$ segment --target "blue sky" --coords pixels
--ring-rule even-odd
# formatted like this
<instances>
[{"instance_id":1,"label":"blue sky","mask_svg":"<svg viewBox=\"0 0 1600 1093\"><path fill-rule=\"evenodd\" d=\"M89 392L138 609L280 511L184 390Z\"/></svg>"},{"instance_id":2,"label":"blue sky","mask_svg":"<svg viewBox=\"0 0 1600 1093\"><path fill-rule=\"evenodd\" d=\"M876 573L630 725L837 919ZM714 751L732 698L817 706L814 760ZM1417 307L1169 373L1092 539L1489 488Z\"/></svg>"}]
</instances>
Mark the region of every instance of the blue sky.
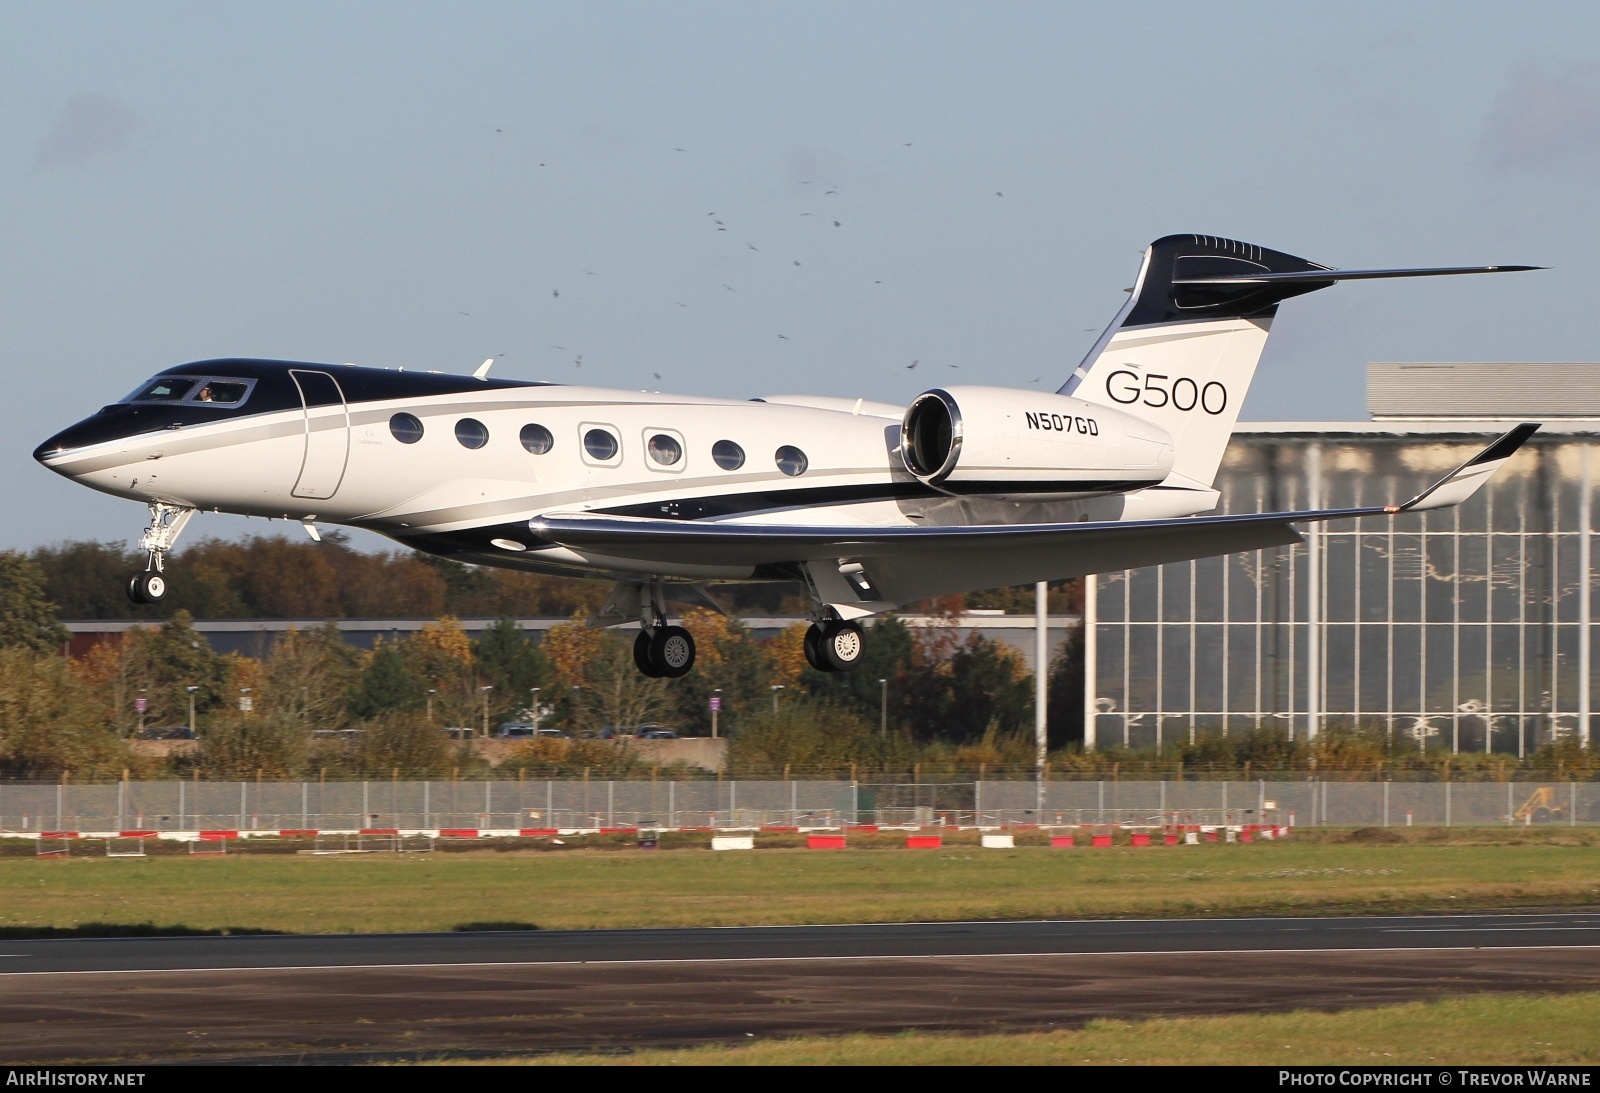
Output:
<instances>
[{"instance_id":1,"label":"blue sky","mask_svg":"<svg viewBox=\"0 0 1600 1093\"><path fill-rule=\"evenodd\" d=\"M980 382L1053 390L1118 307L1146 242L1176 230L1233 236L1337 266L1533 263L1553 270L1500 277L1344 285L1285 305L1243 415L1251 420L1364 419L1367 360L1593 360L1600 178L1600 9L1591 4L586 3L582 4L12 3L0 7L0 353L9 396L0 405L0 548L137 536L144 510L73 486L32 464L32 446L170 363L231 354L467 371L492 355L499 375L736 396L809 391L903 402L933 383ZM188 535L260 533L263 523L207 516Z\"/></svg>"}]
</instances>

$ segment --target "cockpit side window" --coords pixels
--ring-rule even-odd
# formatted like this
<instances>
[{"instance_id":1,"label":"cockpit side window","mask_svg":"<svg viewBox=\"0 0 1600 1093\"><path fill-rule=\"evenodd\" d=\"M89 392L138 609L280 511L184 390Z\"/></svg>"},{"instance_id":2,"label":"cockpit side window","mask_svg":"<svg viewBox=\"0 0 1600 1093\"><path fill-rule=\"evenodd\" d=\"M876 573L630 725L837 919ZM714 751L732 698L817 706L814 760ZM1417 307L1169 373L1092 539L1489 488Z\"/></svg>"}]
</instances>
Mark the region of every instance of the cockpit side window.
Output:
<instances>
[{"instance_id":1,"label":"cockpit side window","mask_svg":"<svg viewBox=\"0 0 1600 1093\"><path fill-rule=\"evenodd\" d=\"M224 405L236 405L243 401L250 388L249 384L241 381L219 380L207 380L194 396L196 402Z\"/></svg>"}]
</instances>

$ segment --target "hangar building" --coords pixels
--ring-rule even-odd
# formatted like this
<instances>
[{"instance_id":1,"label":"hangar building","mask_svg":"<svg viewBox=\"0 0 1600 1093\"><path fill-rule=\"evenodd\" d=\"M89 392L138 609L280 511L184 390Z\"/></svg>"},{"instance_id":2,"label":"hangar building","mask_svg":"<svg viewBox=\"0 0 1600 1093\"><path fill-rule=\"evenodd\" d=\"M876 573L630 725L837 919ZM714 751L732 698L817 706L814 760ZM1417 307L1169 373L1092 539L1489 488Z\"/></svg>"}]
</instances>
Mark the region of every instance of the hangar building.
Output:
<instances>
[{"instance_id":1,"label":"hangar building","mask_svg":"<svg viewBox=\"0 0 1600 1093\"><path fill-rule=\"evenodd\" d=\"M1485 489L1454 509L1306 526L1304 544L1097 576L1086 588L1086 745L1154 745L1212 730L1231 732L1272 725L1299 739L1336 725L1378 727L1398 745L1523 755L1554 739L1575 736L1587 746L1593 722L1593 555L1595 444L1600 432L1600 364L1370 363L1368 423L1240 423L1219 476L1223 512L1247 512L1373 505L1409 498L1519 421L1541 421L1544 427Z\"/></svg>"}]
</instances>

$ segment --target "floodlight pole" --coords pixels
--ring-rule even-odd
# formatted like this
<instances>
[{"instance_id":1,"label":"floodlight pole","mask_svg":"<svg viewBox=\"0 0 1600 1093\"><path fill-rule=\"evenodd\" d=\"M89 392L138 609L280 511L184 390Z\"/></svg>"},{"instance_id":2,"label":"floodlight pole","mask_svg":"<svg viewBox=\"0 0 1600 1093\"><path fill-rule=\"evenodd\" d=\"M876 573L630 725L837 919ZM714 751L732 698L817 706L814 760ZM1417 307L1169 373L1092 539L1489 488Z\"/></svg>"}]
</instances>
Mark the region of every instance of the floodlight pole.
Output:
<instances>
[{"instance_id":1,"label":"floodlight pole","mask_svg":"<svg viewBox=\"0 0 1600 1093\"><path fill-rule=\"evenodd\" d=\"M1048 583L1041 581L1036 584L1035 706L1036 754L1036 769L1042 779L1047 761L1048 747L1047 713L1049 656L1047 607Z\"/></svg>"}]
</instances>

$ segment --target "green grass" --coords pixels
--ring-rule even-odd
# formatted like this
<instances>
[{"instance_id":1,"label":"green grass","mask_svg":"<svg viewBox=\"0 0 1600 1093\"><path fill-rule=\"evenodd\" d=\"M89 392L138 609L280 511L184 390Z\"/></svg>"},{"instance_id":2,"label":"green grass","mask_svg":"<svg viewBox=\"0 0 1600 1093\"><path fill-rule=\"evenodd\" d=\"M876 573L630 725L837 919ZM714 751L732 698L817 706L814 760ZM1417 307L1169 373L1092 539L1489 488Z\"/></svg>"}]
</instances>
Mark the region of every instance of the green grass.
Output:
<instances>
[{"instance_id":1,"label":"green grass","mask_svg":"<svg viewBox=\"0 0 1600 1093\"><path fill-rule=\"evenodd\" d=\"M86 845L70 860L0 857L0 937L49 930L114 933L121 929L236 932L263 930L302 933L437 931L523 925L546 929L1083 917L1210 916L1253 914L1377 913L1600 906L1600 848L1586 832L1503 842L1495 831L1482 842L1459 830L1446 838L1377 846L1355 840L1057 851L1041 848L984 851L966 844L935 851L871 850L733 853L567 848L541 852L468 852L340 857L297 856L234 846L226 857L155 856L141 859L96 858Z\"/></svg>"},{"instance_id":2,"label":"green grass","mask_svg":"<svg viewBox=\"0 0 1600 1093\"><path fill-rule=\"evenodd\" d=\"M1135 1022L1100 1020L1074 1031L973 1036L915 1033L887 1036L812 1037L733 1046L720 1045L681 1050L645 1050L623 1055L564 1054L522 1059L495 1059L492 1064L553 1065L1149 1065L1591 1065L1600 1062L1600 1025L1595 1022L1600 993L1578 993L1552 996L1485 995L1329 1013L1311 1011L1219 1017L1161 1018Z\"/></svg>"}]
</instances>

